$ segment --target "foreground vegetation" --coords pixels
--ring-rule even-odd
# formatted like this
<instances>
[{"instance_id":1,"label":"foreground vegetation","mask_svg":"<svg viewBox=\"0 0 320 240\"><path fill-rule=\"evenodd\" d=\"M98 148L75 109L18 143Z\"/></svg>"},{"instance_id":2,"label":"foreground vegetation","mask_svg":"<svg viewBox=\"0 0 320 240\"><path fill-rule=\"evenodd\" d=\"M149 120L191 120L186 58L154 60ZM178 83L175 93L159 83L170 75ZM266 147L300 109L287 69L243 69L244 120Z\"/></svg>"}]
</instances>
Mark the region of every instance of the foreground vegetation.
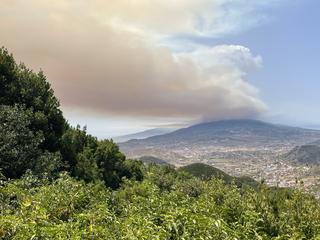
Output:
<instances>
[{"instance_id":1,"label":"foreground vegetation","mask_svg":"<svg viewBox=\"0 0 320 240\"><path fill-rule=\"evenodd\" d=\"M39 179L29 174L19 180L3 181L0 193L1 210L0 227L0 238L5 239L231 239L320 239L320 203L310 195L305 195L298 191L283 189L269 189L262 185L257 191L250 188L239 188L235 185L227 185L221 180L215 179L203 181L167 166L149 165L143 168L145 179L141 181L125 180L121 187L116 190L107 189L102 182L87 183L75 179L63 173L51 183L44 179Z\"/></svg>"},{"instance_id":2,"label":"foreground vegetation","mask_svg":"<svg viewBox=\"0 0 320 240\"><path fill-rule=\"evenodd\" d=\"M42 72L34 73L21 64L17 64L12 56L4 48L0 48L0 239L134 239L166 239L170 240L191 239L320 239L320 202L313 197L296 190L269 188L249 178L234 178L214 168L199 164L192 165L178 170L168 165L144 164L139 161L127 159L112 140L99 140L87 133L85 128L71 127L64 118L58 102L49 83Z\"/></svg>"}]
</instances>

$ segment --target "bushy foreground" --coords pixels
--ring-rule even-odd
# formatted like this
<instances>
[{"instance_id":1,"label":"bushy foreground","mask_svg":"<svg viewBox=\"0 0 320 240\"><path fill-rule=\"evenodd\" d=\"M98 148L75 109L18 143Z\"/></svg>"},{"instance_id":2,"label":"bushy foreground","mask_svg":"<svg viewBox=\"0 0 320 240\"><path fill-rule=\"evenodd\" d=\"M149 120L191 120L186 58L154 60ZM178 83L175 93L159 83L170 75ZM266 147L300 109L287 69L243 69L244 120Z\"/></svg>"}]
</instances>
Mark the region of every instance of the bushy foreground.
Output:
<instances>
[{"instance_id":1,"label":"bushy foreground","mask_svg":"<svg viewBox=\"0 0 320 240\"><path fill-rule=\"evenodd\" d=\"M115 191L107 189L102 182L86 183L63 174L58 179L51 183L27 174L21 180L3 181L0 190L0 239L6 239L174 239L320 239L320 206L319 201L298 191L283 189L269 189L262 185L257 191L250 188L238 188L234 185L226 185L220 180L214 179L207 181L200 180L166 166L148 165L145 169L145 179L141 182L125 180L121 188Z\"/></svg>"}]
</instances>

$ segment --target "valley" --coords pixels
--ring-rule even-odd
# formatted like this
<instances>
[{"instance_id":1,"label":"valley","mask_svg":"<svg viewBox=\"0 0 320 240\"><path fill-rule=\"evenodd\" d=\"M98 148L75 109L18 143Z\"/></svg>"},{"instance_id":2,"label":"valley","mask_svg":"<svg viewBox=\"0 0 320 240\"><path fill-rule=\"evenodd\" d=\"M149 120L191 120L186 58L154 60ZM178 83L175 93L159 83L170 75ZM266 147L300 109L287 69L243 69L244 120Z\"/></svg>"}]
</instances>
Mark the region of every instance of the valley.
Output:
<instances>
[{"instance_id":1,"label":"valley","mask_svg":"<svg viewBox=\"0 0 320 240\"><path fill-rule=\"evenodd\" d=\"M120 148L130 158L138 158L142 156L153 156L162 159L172 165L179 167L198 162L207 164L215 167L233 176L248 176L253 178L258 181L265 181L269 186L292 187L297 187L313 193L320 198L320 175L316 170L318 165L303 163L297 163L294 159L286 157L288 153L297 146L309 143L320 139L320 132L316 130L312 130L275 125L258 121L250 120L233 120L231 121L221 121L203 125L203 124L192 126L188 128L178 130L172 133L139 140L131 140L125 143L120 143Z\"/></svg>"}]
</instances>

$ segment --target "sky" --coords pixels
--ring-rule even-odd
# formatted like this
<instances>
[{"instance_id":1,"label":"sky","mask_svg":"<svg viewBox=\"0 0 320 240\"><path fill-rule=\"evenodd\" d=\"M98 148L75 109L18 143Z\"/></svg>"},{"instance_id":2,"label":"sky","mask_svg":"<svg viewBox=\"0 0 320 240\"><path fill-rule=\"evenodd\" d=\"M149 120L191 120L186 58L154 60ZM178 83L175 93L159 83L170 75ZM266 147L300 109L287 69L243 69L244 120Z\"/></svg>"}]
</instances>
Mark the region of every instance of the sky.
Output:
<instances>
[{"instance_id":1,"label":"sky","mask_svg":"<svg viewBox=\"0 0 320 240\"><path fill-rule=\"evenodd\" d=\"M16 59L23 62L34 71L43 70L61 102L61 106L68 121L72 124L86 125L89 132L101 138L122 135L156 127L178 127L200 122L224 119L254 118L279 123L307 127L320 127L319 95L318 90L320 86L319 76L320 32L319 24L320 16L317 12L320 6L320 2L315 0L155 0L119 0L115 1L93 0L0 0L0 43L13 53Z\"/></svg>"}]
</instances>

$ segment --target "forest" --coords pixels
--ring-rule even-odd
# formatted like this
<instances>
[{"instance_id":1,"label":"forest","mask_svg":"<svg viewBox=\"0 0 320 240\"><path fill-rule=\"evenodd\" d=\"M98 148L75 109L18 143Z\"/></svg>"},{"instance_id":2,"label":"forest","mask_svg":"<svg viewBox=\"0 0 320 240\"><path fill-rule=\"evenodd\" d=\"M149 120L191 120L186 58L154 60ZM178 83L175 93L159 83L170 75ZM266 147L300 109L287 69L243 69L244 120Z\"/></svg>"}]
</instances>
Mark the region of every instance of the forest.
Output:
<instances>
[{"instance_id":1,"label":"forest","mask_svg":"<svg viewBox=\"0 0 320 240\"><path fill-rule=\"evenodd\" d=\"M0 239L154 239L183 240L190 239L320 239L320 202L312 195L302 192L297 181L297 188L293 189L270 187L247 178L238 179L199 165L177 169L171 165L146 164L139 160L127 159L112 140L101 140L87 133L86 127L71 126L64 117L57 98L43 71L36 73L21 63L17 63L12 55L4 48L0 48Z\"/></svg>"}]
</instances>

